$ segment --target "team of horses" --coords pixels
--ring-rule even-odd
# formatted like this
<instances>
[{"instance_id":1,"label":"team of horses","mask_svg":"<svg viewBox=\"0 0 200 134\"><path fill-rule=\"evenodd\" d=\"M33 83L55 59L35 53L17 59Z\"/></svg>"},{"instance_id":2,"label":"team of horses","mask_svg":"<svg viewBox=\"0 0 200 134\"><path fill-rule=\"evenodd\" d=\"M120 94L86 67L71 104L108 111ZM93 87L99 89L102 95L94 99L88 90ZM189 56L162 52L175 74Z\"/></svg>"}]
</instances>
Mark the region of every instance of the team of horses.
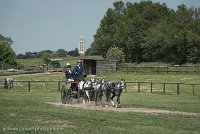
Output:
<instances>
[{"instance_id":1,"label":"team of horses","mask_svg":"<svg viewBox=\"0 0 200 134\"><path fill-rule=\"evenodd\" d=\"M93 101L95 102L95 106L100 105L102 105L102 98L105 97L105 106L108 107L109 102L111 102L113 107L120 107L120 97L123 90L125 86L125 82L122 78L120 81L116 82L112 82L103 78L97 81L96 81L94 77L90 77L92 78L89 80L83 80L79 82L78 90L82 93L83 101L84 104L91 104L91 101ZM114 99L116 96L116 101L114 101Z\"/></svg>"}]
</instances>

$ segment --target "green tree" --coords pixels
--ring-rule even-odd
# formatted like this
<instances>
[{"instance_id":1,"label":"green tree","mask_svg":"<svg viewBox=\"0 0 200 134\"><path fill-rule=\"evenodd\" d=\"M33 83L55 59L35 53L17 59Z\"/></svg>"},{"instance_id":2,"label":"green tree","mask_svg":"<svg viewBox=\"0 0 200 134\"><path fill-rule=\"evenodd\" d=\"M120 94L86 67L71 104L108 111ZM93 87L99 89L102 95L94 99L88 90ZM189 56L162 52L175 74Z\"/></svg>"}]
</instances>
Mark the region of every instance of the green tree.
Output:
<instances>
[{"instance_id":1,"label":"green tree","mask_svg":"<svg viewBox=\"0 0 200 134\"><path fill-rule=\"evenodd\" d=\"M75 49L72 56L76 57L79 56L80 56L80 55L77 48L75 48Z\"/></svg>"},{"instance_id":2,"label":"green tree","mask_svg":"<svg viewBox=\"0 0 200 134\"><path fill-rule=\"evenodd\" d=\"M45 57L47 55L52 55L52 51L50 50L42 50L44 51L40 51L37 56L38 58L42 57ZM44 55L45 56L43 56L43 55Z\"/></svg>"},{"instance_id":3,"label":"green tree","mask_svg":"<svg viewBox=\"0 0 200 134\"><path fill-rule=\"evenodd\" d=\"M142 1L139 3L131 3L129 2L125 4L121 1L113 3L113 8L109 8L106 12L100 23L100 26L94 36L94 41L91 45L91 50L89 51L93 54L100 54L104 58L108 57L106 55L108 50L113 47L117 47L121 49L124 53L126 62L144 62L142 61L154 62L158 61L174 63L181 64L185 63L189 61L198 63L199 55L197 50L199 50L200 22L200 8L193 8L187 9L186 5L180 5L176 11L168 8L165 4L155 3L151 1ZM196 58L192 58L193 55Z\"/></svg>"},{"instance_id":4,"label":"green tree","mask_svg":"<svg viewBox=\"0 0 200 134\"><path fill-rule=\"evenodd\" d=\"M64 49L59 49L57 52L59 57L63 57L66 56L66 53Z\"/></svg>"},{"instance_id":5,"label":"green tree","mask_svg":"<svg viewBox=\"0 0 200 134\"><path fill-rule=\"evenodd\" d=\"M106 55L106 59L115 60L119 63L125 62L124 61L124 54L122 50L117 47L112 47L107 51Z\"/></svg>"},{"instance_id":6,"label":"green tree","mask_svg":"<svg viewBox=\"0 0 200 134\"><path fill-rule=\"evenodd\" d=\"M43 53L41 57L42 58L44 63L46 66L46 68L47 72L49 68L48 68L51 61L50 58L51 60L51 54L49 53Z\"/></svg>"},{"instance_id":7,"label":"green tree","mask_svg":"<svg viewBox=\"0 0 200 134\"><path fill-rule=\"evenodd\" d=\"M17 64L15 58L16 56L12 48L11 47L12 43L13 45L13 40L12 42L11 38L5 37L1 35L0 36L0 62L1 66L7 65L11 66L9 65L15 65Z\"/></svg>"},{"instance_id":8,"label":"green tree","mask_svg":"<svg viewBox=\"0 0 200 134\"><path fill-rule=\"evenodd\" d=\"M52 67L59 68L61 67L61 63L60 65L59 61L50 61L50 63L49 63Z\"/></svg>"}]
</instances>

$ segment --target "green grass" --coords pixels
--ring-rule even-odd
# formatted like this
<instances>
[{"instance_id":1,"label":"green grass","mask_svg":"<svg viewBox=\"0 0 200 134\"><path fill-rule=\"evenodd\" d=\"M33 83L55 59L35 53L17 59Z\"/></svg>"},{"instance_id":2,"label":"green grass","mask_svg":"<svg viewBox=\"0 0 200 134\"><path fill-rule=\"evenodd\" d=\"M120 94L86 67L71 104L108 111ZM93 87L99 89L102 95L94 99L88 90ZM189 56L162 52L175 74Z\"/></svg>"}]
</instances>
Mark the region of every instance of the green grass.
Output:
<instances>
[{"instance_id":1,"label":"green grass","mask_svg":"<svg viewBox=\"0 0 200 134\"><path fill-rule=\"evenodd\" d=\"M60 92L58 92L58 84L53 82L51 83L33 83L31 86L31 93L27 89L27 83L18 83L13 90L6 90L0 87L0 133L9 133L13 134L18 133L50 133L49 129L61 129L53 132L62 134L71 133L102 133L106 134L115 133L123 133L127 134L132 133L160 133L164 134L173 133L182 133L180 134L196 133L200 133L200 115L193 116L185 115L160 114L130 113L126 113L109 111L89 110L69 107L55 106L44 103L47 102L60 102ZM121 99L121 105L125 107L134 107L156 109L162 109L176 111L200 113L200 94L193 96L189 90L191 91L191 87L180 85L180 95L176 95L176 85L170 85L166 86L166 94L162 93L162 85L154 85L153 93L149 93L149 84L141 84L141 93L137 93L137 89L132 88L137 84L127 84L127 93L123 93ZM115 73L106 73L95 77L97 78L104 77L112 81L117 81L122 78L128 81L140 81L160 83L166 82L200 83L199 75L183 74L176 75L156 74L152 75L148 74L131 73L129 74L118 72ZM46 74L23 76L25 75L13 76L13 80L65 80L64 73L51 73L47 74ZM26 130L20 131L14 130L12 131L7 129L12 128L30 129L30 131ZM45 130L32 130L39 128ZM198 93L200 88L196 87ZM0 77L1 81L4 77Z\"/></svg>"},{"instance_id":2,"label":"green grass","mask_svg":"<svg viewBox=\"0 0 200 134\"><path fill-rule=\"evenodd\" d=\"M108 111L88 110L73 108L58 107L47 104L44 102L59 102L59 93L57 92L42 91L38 92L20 92L14 90L10 91L0 90L0 126L1 128L0 133L4 132L7 133L30 133L25 131L10 131L6 130L8 127L13 128L50 128L61 129L58 131L54 131L57 133L127 133L184 133L198 133L200 130L200 116L166 115L168 114L153 114L131 113L121 113ZM161 108L164 106L159 106L159 103L152 105L148 98L159 100L164 104L169 102L170 96L167 100L167 96L161 95L160 96L156 95L136 94L132 96L131 94L123 94L122 102L128 105L139 106L135 104L137 104L140 99L140 105L146 106L153 108ZM178 106L180 101L176 102L182 97L175 97L170 101L174 103L166 107L170 109L174 109L173 106ZM36 131L30 130L31 133L49 133L49 131ZM190 107L195 106L199 106L199 104L194 106L192 102ZM182 108L183 111L187 111L187 108ZM129 97L133 97L131 101ZM196 112L200 112L198 109ZM192 110L188 110L191 112Z\"/></svg>"},{"instance_id":3,"label":"green grass","mask_svg":"<svg viewBox=\"0 0 200 134\"><path fill-rule=\"evenodd\" d=\"M64 60L60 61L59 62L63 68L66 64L66 63L70 63L72 66L72 67L76 65L77 61L80 59L102 59L102 57L100 56L83 56L73 57L70 56L66 57L62 57L60 58ZM32 58L34 59L29 60L31 59L16 59L19 64L27 66L39 66L43 64L43 60L40 58Z\"/></svg>"},{"instance_id":4,"label":"green grass","mask_svg":"<svg viewBox=\"0 0 200 134\"><path fill-rule=\"evenodd\" d=\"M180 95L183 96L183 95L192 96L192 92L193 88L191 84L199 84L194 86L196 96L200 96L200 77L199 75L189 74L179 74L175 75L159 74L148 74L132 73L126 74L128 73L119 72L115 72L117 73L106 73L96 76L96 79L99 79L100 77L104 77L108 80L114 81L114 82L118 81L122 78L123 80L124 78L127 83L127 88L127 92L132 93L137 93L138 89L138 85L135 83L128 83L129 82L148 82L146 83L141 83L140 86L140 92L143 93L150 93L151 86L150 84L152 81L153 85L153 93L162 94L163 94L163 90L164 86L162 83L184 83L179 85ZM12 76L14 80L36 81L52 81L56 80L61 81L65 81L65 78L64 73L47 73L43 74L40 74L35 76L33 75L23 76L25 75L20 75ZM58 83L56 82L46 82L48 83L42 82L34 82L36 83L31 83L31 89L40 91L41 90L50 90L57 91L58 89ZM176 95L177 93L177 84L166 84L165 87L165 94L172 95ZM16 82L14 88L17 90L28 90L28 83L26 82ZM0 81L4 82L4 78L0 78ZM63 84L62 82L61 85ZM0 89L2 88L1 86Z\"/></svg>"},{"instance_id":5,"label":"green grass","mask_svg":"<svg viewBox=\"0 0 200 134\"><path fill-rule=\"evenodd\" d=\"M137 93L124 93L124 94L121 99L122 99L122 101L126 108L127 107L137 107L148 108L165 109L174 111L178 111L195 112L200 113L200 106L199 102L200 100L200 96L190 96L172 95L155 94Z\"/></svg>"}]
</instances>

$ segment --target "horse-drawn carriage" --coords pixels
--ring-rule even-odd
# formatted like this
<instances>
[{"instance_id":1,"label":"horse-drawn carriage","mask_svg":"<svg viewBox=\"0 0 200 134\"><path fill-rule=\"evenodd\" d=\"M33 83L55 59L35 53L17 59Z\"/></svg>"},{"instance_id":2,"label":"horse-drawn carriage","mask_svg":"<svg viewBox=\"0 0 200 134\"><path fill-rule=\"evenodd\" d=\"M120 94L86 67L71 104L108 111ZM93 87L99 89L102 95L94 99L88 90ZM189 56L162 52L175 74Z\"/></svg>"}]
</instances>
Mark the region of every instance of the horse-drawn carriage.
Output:
<instances>
[{"instance_id":1,"label":"horse-drawn carriage","mask_svg":"<svg viewBox=\"0 0 200 134\"><path fill-rule=\"evenodd\" d=\"M74 99L76 99L78 104L80 101L80 97L83 97L83 103L86 104L86 103L90 104L92 100L93 101L95 102L95 106L97 106L97 102L101 104L102 97L105 96L105 104L106 108L108 106L108 102L111 101L113 106L114 106L118 107L120 103L120 98L122 91L125 86L125 82L122 80L121 80L118 82L113 82L102 80L96 81L93 76L90 78L92 79L83 81L67 82L62 86L61 93L61 102L64 104L68 103L72 103ZM116 103L114 103L113 98L116 97Z\"/></svg>"},{"instance_id":2,"label":"horse-drawn carriage","mask_svg":"<svg viewBox=\"0 0 200 134\"><path fill-rule=\"evenodd\" d=\"M73 101L73 99L77 99L77 103L79 103L79 99L81 95L82 96L83 93L81 91L78 87L79 83L79 81L74 81L76 82L66 82L63 86L62 84L61 93L61 102L64 104L68 103L72 103Z\"/></svg>"}]
</instances>

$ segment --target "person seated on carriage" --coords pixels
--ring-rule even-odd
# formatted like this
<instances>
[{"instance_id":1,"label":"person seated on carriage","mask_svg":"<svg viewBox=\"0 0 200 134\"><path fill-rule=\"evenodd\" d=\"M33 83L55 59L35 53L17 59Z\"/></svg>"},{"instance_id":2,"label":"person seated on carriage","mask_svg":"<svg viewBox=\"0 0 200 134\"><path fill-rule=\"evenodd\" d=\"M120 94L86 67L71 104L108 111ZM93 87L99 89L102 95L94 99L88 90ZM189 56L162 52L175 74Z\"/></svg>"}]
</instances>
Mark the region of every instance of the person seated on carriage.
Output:
<instances>
[{"instance_id":1,"label":"person seated on carriage","mask_svg":"<svg viewBox=\"0 0 200 134\"><path fill-rule=\"evenodd\" d=\"M83 61L79 60L78 59L77 64L74 68L73 71L75 81L84 81L85 80L83 74L84 76L85 72L84 68L82 64L82 62Z\"/></svg>"},{"instance_id":2,"label":"person seated on carriage","mask_svg":"<svg viewBox=\"0 0 200 134\"><path fill-rule=\"evenodd\" d=\"M66 65L66 69L65 74L67 82L73 82L74 81L73 76L73 72L71 71L71 67L70 63L67 63Z\"/></svg>"}]
</instances>

